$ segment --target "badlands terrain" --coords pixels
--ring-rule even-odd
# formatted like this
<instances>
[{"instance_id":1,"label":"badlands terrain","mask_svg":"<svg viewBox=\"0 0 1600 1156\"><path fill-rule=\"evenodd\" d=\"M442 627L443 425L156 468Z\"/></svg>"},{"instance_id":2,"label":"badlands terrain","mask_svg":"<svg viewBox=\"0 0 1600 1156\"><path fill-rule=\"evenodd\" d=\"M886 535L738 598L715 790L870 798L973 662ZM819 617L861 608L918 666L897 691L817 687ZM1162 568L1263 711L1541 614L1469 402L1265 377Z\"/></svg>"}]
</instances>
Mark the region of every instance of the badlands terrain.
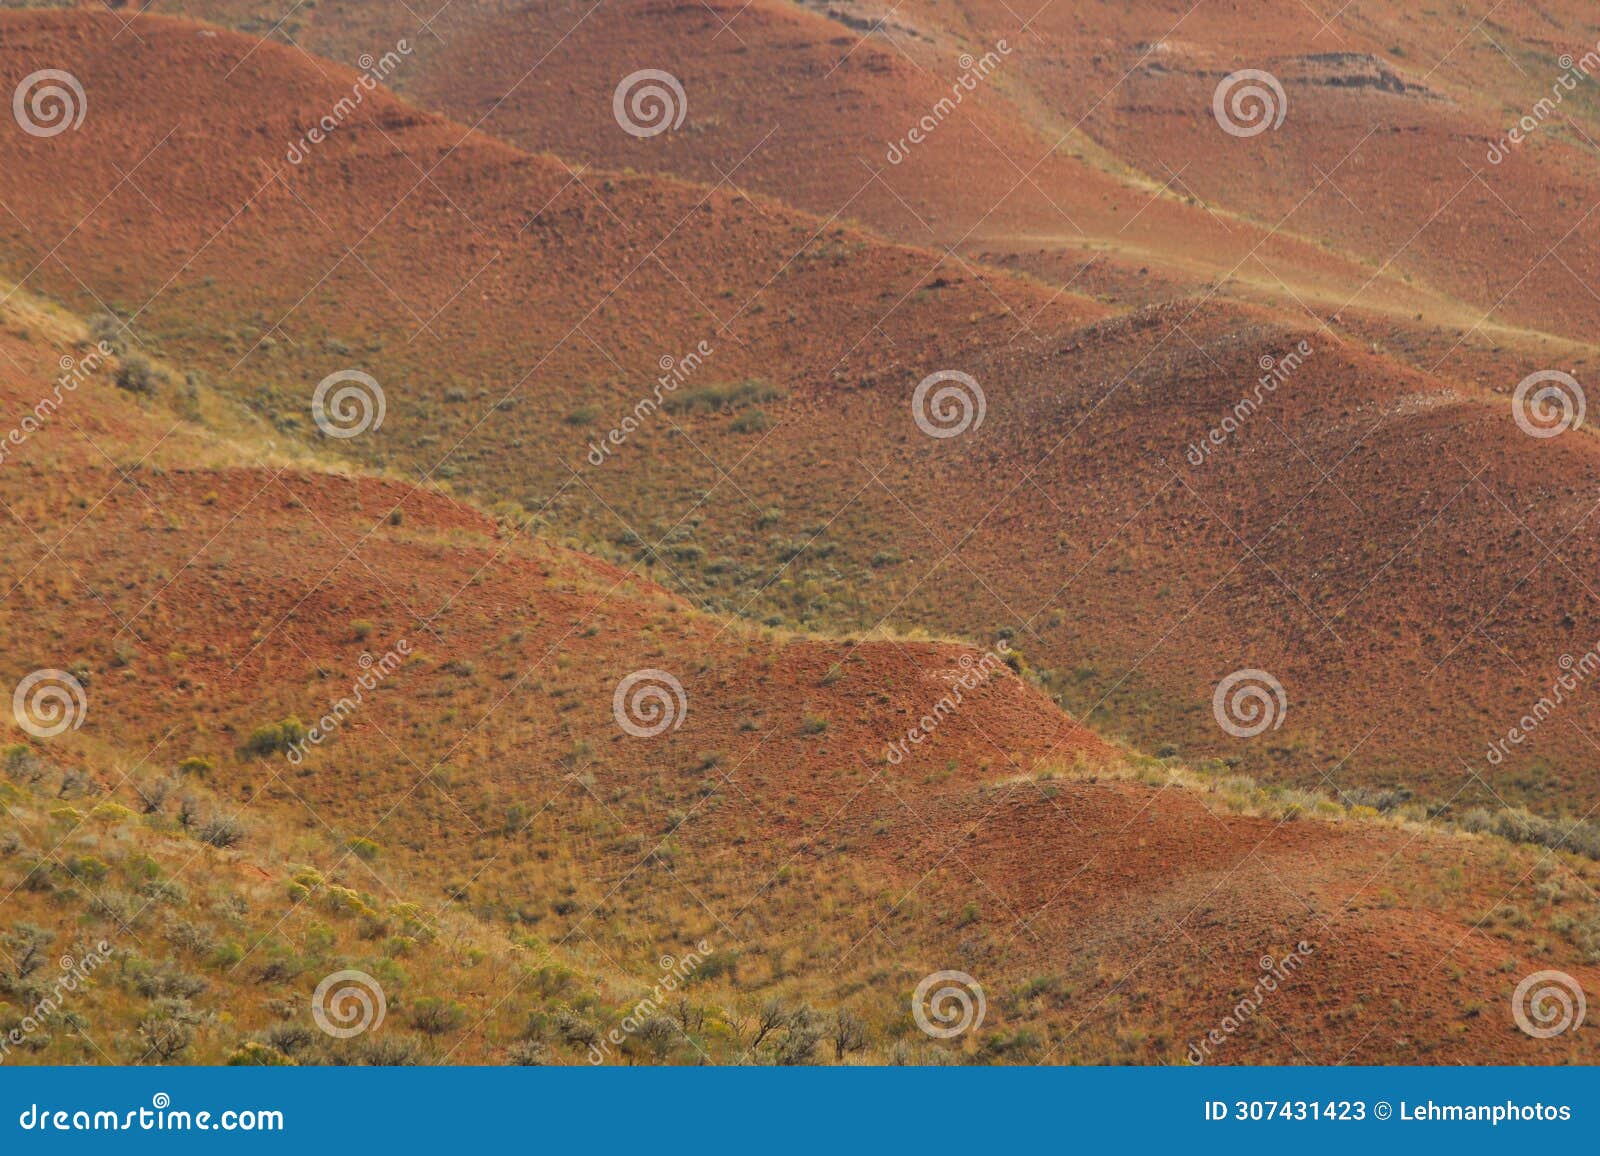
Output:
<instances>
[{"instance_id":1,"label":"badlands terrain","mask_svg":"<svg viewBox=\"0 0 1600 1156\"><path fill-rule=\"evenodd\" d=\"M1581 993L1600 994L1600 701L1586 683L1600 667L1600 447L1581 417L1597 354L1600 16L1588 5L1210 3L752 3L194 2L0 8L0 368L0 686L15 693L0 736L0 1063L1577 1063L1600 1051Z\"/></svg>"}]
</instances>

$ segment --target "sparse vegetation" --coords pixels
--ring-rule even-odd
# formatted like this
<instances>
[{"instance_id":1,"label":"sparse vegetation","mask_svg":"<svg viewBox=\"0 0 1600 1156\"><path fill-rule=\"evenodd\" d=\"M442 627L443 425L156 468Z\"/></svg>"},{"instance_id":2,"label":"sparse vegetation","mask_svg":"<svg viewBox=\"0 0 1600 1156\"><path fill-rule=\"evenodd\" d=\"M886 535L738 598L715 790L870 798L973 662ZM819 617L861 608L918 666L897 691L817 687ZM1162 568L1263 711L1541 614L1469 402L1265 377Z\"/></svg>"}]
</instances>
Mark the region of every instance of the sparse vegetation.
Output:
<instances>
[{"instance_id":1,"label":"sparse vegetation","mask_svg":"<svg viewBox=\"0 0 1600 1156\"><path fill-rule=\"evenodd\" d=\"M132 393L144 395L152 394L163 379L161 374L144 356L135 353L124 355L117 367L114 377L117 387Z\"/></svg>"},{"instance_id":2,"label":"sparse vegetation","mask_svg":"<svg viewBox=\"0 0 1600 1156\"><path fill-rule=\"evenodd\" d=\"M261 726L254 730L245 743L243 749L247 754L263 756L286 752L297 743L306 739L306 728L298 719L291 716L278 722Z\"/></svg>"},{"instance_id":3,"label":"sparse vegetation","mask_svg":"<svg viewBox=\"0 0 1600 1156\"><path fill-rule=\"evenodd\" d=\"M1436 662L1501 594L1499 547L1558 541L1563 556L1470 640L1536 659L1581 634L1593 535L1570 534L1593 474L1570 438L1540 450L1485 414L1531 344L1587 335L1586 301L1533 285L1482 321L1511 279L1473 194L1452 202L1449 236L1488 246L1462 283L1426 233L1395 258L1387 213L1319 237L1316 203L1264 254L1286 287L1307 281L1317 316L1210 248L1164 263L1172 238L1249 250L1266 202L1219 206L1112 163L1125 125L1178 124L1162 80L1038 168L1039 192L1089 216L1077 243L994 246L1017 271L882 241L887 222L820 221L774 201L634 172L571 179L567 164L456 131L375 88L362 108L390 141L335 132L282 209L316 221L289 245L255 199L258 124L313 121L301 98L322 80L301 53L254 54L241 108L210 118L102 210L58 149L29 146L9 262L34 273L0 305L0 389L23 416L84 336L70 303L106 300L87 330L116 351L0 470L17 535L6 572L12 674L60 662L89 690L89 724L0 750L0 1038L21 1027L62 960L111 943L114 956L14 1052L23 1063L514 1064L1170 1063L1284 938L1327 935L1340 953L1309 998L1281 1002L1250 1058L1591 1059L1593 1032L1516 1055L1502 1006L1520 974L1600 959L1600 825L1578 820L1594 793L1580 729L1552 726L1491 785L1457 794L1456 754L1514 695L1478 677L1402 695L1387 675ZM1272 415L1275 428L1229 444L1227 461L1175 477L1158 462L1304 331L1319 351ZM1281 635L1298 679L1286 725L1241 742L1219 732L1207 696L1221 670L1272 658ZM921 374L957 364L984 378L988 422L951 440L927 438L906 403ZM306 395L333 370L361 365L389 390L386 418L347 440L319 434ZM981 1028L941 1041L919 1028L912 994L933 971L979 976L989 1001ZM341 1040L318 1027L312 993L339 971L360 972L386 995L383 1027ZM666 670L686 691L666 725L644 738L621 726L612 695L629 671ZM134 120L162 126L187 87L181 71L158 85L123 87ZM713 102L697 100L694 120L650 154L669 165L692 159ZM365 643L404 636L417 648L374 690ZM440 138L457 144L419 195L402 154ZM907 209L987 185L981 166L933 191L896 185ZM126 134L99 134L95 172L138 168ZM867 118L902 72L853 72ZM971 107L973 117L1039 87L1020 74ZM972 686L961 677L997 636L1016 645ZM1382 309L1332 309L1379 276ZM178 24L156 21L136 54L155 60ZM1028 194L992 225L1029 237ZM318 745L291 710L340 725ZM1381 163L1339 175L1370 197ZM1308 686L1319 663L1341 664L1338 688ZM1228 58L1172 45L1168 66ZM1428 109L1404 140L1426 160ZM1292 183L1305 151L1273 146ZM1446 451L1459 439L1478 449L1467 472ZM767 169L765 190L816 186ZM1271 201L1284 183L1234 181ZM1383 436L1339 457L1373 420Z\"/></svg>"},{"instance_id":4,"label":"sparse vegetation","mask_svg":"<svg viewBox=\"0 0 1600 1156\"><path fill-rule=\"evenodd\" d=\"M693 414L745 409L762 403L781 399L784 395L782 391L763 382L751 379L729 386L716 386L682 392L667 399L662 407L671 413Z\"/></svg>"}]
</instances>

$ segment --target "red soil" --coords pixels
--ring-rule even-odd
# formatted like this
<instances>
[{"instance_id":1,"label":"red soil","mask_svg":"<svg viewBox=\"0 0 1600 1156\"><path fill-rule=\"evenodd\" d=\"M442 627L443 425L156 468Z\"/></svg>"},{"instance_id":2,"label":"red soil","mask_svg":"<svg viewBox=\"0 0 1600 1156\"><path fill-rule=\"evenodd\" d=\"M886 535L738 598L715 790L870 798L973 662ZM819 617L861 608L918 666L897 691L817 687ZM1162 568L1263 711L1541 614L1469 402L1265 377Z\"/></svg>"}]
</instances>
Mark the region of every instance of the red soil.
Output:
<instances>
[{"instance_id":1,"label":"red soil","mask_svg":"<svg viewBox=\"0 0 1600 1156\"><path fill-rule=\"evenodd\" d=\"M1582 576L1600 561L1583 527L1599 464L1587 438L1527 439L1499 407L1452 396L1446 384L1353 349L1326 330L1289 330L1239 308L1174 302L1081 328L1105 310L1078 297L828 227L770 204L656 179L583 176L403 106L378 91L301 166L281 162L282 148L350 89L335 68L327 80L293 51L145 17L139 42L108 50L105 19L82 14L8 15L14 72L47 60L71 64L91 92L140 92L138 106L102 100L81 131L46 140L8 134L0 196L27 216L0 221L12 271L91 310L98 298L137 311L141 334L299 430L312 382L358 361L390 383L390 415L380 437L337 447L434 472L490 499L513 498L593 543L629 531L652 543L692 509L706 556L731 552L751 586L710 597L690 566L663 560L662 576L727 610L839 571L809 546L792 566L772 559L748 527L761 509L815 512L854 589L823 621L869 627L887 614L980 637L1010 628L1035 664L1058 671L1069 704L1146 744L1246 759L1255 772L1311 784L1401 783L1441 799L1495 798L1581 812L1600 798L1583 772L1594 715L1586 700L1492 771L1481 754L1537 701L1562 654L1583 652L1600 632ZM631 409L666 355L679 356L705 338L716 348L701 381L717 385L756 375L790 392L765 434L741 433L726 415L679 415L638 434L600 470L583 464L590 444ZM1212 725L1208 702L1217 678L1240 666L1268 667L1289 687L1294 709L1271 741L1239 744ZM987 391L988 424L951 443L924 438L906 418L911 387L933 367L970 371ZM1204 470L1187 467L1183 454L1254 388L1260 357L1280 358L1303 339L1317 352ZM550 422L586 406L597 418L587 427ZM157 145L131 193L120 177ZM886 572L868 564L887 547L905 560ZM781 531L806 547L816 527L791 523Z\"/></svg>"},{"instance_id":2,"label":"red soil","mask_svg":"<svg viewBox=\"0 0 1600 1156\"><path fill-rule=\"evenodd\" d=\"M882 752L943 695L974 652L947 643L812 643L727 631L615 567L505 533L451 502L390 482L244 470L167 471L113 492L50 557L99 598L51 598L59 583L26 548L5 560L11 624L49 620L52 638L8 627L0 638L15 673L48 663L79 662L92 697L86 725L50 757L110 750L161 765L198 752L216 760L213 786L246 800L252 822L317 822L390 848L381 871L469 877L477 905L522 904L512 855L485 846L499 807L513 799L546 817L584 863L583 913L602 900L649 923L650 893L669 873L740 940L786 940L803 895L849 883L862 902L814 912L827 967L845 977L889 963L906 968L971 955L997 992L1050 972L1066 985L1039 1010L1060 1027L1057 1059L1088 1057L1098 1041L1140 1022L1165 1023L1173 1058L1233 1002L1213 995L1254 981L1257 957L1313 943L1312 962L1248 1036L1253 1058L1551 1060L1558 1056L1468 1005L1511 984L1497 969L1518 946L1474 925L1530 888L1531 853L1508 858L1474 841L1362 823L1286 822L1211 811L1188 789L1029 778L1039 757L1092 769L1111 752L1007 671L994 675L898 764ZM234 749L255 726L292 712L310 720L346 691L363 652L380 654L404 637L416 654L298 767L277 756L234 763ZM610 689L623 674L645 663L680 674L689 706L681 728L651 743L622 734L611 715ZM108 489L110 477L81 470L33 508L33 525L50 542L80 516L71 491ZM596 842L576 834L598 803L617 836ZM1440 893L1445 870L1464 867L1466 889ZM1585 1055L1581 1032L1558 1049L1564 1058ZM556 933L578 929L586 913L561 918ZM1588 984L1600 974L1557 956ZM398 502L406 512L398 527L382 515ZM1386 1004L1408 990L1397 1021Z\"/></svg>"},{"instance_id":3,"label":"red soil","mask_svg":"<svg viewBox=\"0 0 1600 1156\"><path fill-rule=\"evenodd\" d=\"M1199 754L1239 755L1284 781L1408 784L1449 799L1484 741L1525 712L1561 653L1600 638L1584 578L1600 560L1586 525L1600 464L1585 435L1530 440L1498 408L1333 336L1244 306L1172 301L1120 315L1075 295L822 223L770 202L655 177L582 174L377 94L298 167L282 154L349 89L353 76L285 49L154 17L112 48L110 15L1 16L0 86L39 66L70 67L91 95L84 129L48 140L0 136L0 248L6 272L89 312L100 301L138 315L137 336L299 438L309 388L327 371L368 363L391 390L387 424L369 441L329 447L405 471L448 463L462 491L539 508L552 527L598 542L641 525L652 543L691 507L687 541L735 560L799 602L833 570L843 619L927 622L985 640L1003 626L1092 721ZM845 980L969 962L1009 994L1041 975L1053 1057L1178 1059L1253 980L1260 955L1314 943L1304 976L1251 1032L1257 1057L1328 1060L1591 1060L1592 1032L1539 1043L1509 1026L1502 991L1546 956L1593 988L1599 975L1544 924L1500 917L1506 903L1532 908L1532 852L1374 823L1283 822L1211 809L1185 789L1033 777L1053 766L1103 767L1113 752L1018 677L998 675L900 763L884 754L946 691L971 649L951 643L805 641L701 610L616 565L520 534L408 478L339 477L267 463L185 428L165 449L162 414L98 381L84 387L81 435L34 443L0 478L16 542L3 561L5 675L83 661L93 701L88 723L52 755L215 756L219 784L276 823L323 822L382 841L404 871L458 879L497 917L531 902L517 860L493 840L513 802L541 816L527 848L570 856L581 915L559 917L568 935L592 914L655 929L677 882L739 942L768 940ZM789 391L764 437L736 431L728 414L681 415L573 483L594 430L561 420L584 404L625 414L660 357L714 339L714 385L759 375ZM254 727L327 710L373 653L406 637L419 653L303 766L237 757ZM1581 703L1488 785L1511 797L1582 809L1600 798L1581 771L1592 710ZM1285 728L1251 745L1218 733L1208 706L1217 677L1244 665L1272 668L1291 693ZM918 378L956 364L984 382L988 420L953 443L922 437L906 414ZM650 744L616 728L611 689L641 666L675 671L691 704L682 728ZM1252 386L1260 365L1305 340L1316 350L1253 422L1199 470L1182 456ZM786 509L785 536L836 547L779 567L756 521ZM38 397L53 350L0 366L10 405ZM717 612L749 592L684 583ZM812 18L761 9L761 27L795 30Z\"/></svg>"}]
</instances>

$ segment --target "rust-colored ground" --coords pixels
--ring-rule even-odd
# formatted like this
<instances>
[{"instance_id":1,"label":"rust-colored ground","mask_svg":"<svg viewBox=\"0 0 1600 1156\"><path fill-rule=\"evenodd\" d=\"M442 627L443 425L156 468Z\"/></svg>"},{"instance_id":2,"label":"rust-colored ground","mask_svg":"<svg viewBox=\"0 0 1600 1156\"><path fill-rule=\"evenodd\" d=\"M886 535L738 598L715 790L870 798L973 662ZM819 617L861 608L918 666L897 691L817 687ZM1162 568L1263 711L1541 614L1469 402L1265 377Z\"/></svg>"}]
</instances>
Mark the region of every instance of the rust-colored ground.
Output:
<instances>
[{"instance_id":1,"label":"rust-colored ground","mask_svg":"<svg viewBox=\"0 0 1600 1156\"><path fill-rule=\"evenodd\" d=\"M40 67L70 68L90 95L83 129L48 139L0 133L0 269L29 293L130 320L129 345L196 379L137 400L98 377L0 467L11 544L1 568L3 676L81 664L92 696L89 723L51 751L112 786L120 772L206 754L214 787L276 827L372 838L386 849L379 872L502 924L611 949L693 933L721 937L815 999L896 1001L927 971L960 966L992 983L998 1058L1175 1063L1255 982L1261 957L1313 945L1303 971L1217 1060L1547 1062L1593 1058L1592 1030L1535 1042L1509 1023L1509 991L1529 970L1559 966L1598 990L1579 935L1594 869L1573 857L1371 818L1297 812L1124 773L1115 740L1316 790L1404 786L1451 818L1473 803L1579 816L1599 803L1587 697L1497 767L1482 754L1600 634L1592 584L1600 455L1587 433L1527 438L1503 395L1534 367L1588 368L1594 252L1582 227L1593 179L1557 140L1482 175L1460 165L1489 117L1459 67L1376 66L1269 45L1299 116L1252 142L1206 136L1215 74L1235 66L1197 28L1172 41L1096 6L1051 29L903 167L860 163L942 90L929 62L988 37L1000 17L964 4L970 27L920 20L865 42L836 16L763 4L606 8L499 104L564 11L476 10L393 79L415 105L378 90L297 164L286 151L351 90L356 73L283 44L146 14L118 41L113 13L0 14L0 91ZM404 637L416 656L301 765L243 750L257 727L328 710L362 666ZM688 130L642 141L615 130L609 97L618 75L687 44ZM662 370L704 340L713 350L683 392L760 381L761 401L660 413L599 466L588 455ZM0 391L9 413L32 408L79 331L17 302L9 313ZM383 428L345 443L317 437L306 408L317 380L347 367L374 373L388 395ZM1291 702L1283 728L1248 742L1221 733L1210 713L1216 680L1241 666L1271 669ZM983 384L986 421L956 439L929 439L911 421L911 391L928 372L955 367ZM690 704L682 727L651 741L618 729L611 690L642 667L672 671ZM1002 635L1034 679L999 672L901 761L885 754ZM1311 350L1255 416L1197 466L1185 456L1275 361ZM391 34L397 13L374 7L363 24L307 18L311 49ZM1355 149L1337 195L1295 205L1323 158ZM1059 149L1060 108L1132 68ZM1547 278L1525 256L1576 235ZM1398 17L1366 34L1416 53ZM1020 182L1016 161L1039 146L1041 167ZM1155 192L1181 170L1188 197Z\"/></svg>"}]
</instances>

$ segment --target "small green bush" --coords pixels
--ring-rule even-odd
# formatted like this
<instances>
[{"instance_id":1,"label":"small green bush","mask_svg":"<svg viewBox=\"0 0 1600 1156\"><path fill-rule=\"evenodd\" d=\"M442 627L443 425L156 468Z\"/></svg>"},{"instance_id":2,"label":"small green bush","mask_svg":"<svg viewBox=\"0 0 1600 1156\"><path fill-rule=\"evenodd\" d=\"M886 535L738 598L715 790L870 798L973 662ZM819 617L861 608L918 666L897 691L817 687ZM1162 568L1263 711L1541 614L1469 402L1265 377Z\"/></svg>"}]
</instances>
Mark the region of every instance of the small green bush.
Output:
<instances>
[{"instance_id":1,"label":"small green bush","mask_svg":"<svg viewBox=\"0 0 1600 1156\"><path fill-rule=\"evenodd\" d=\"M410 1015L412 1026L428 1035L441 1035L456 1031L465 1025L468 1011L462 1005L451 1000L433 997L421 997L413 1004Z\"/></svg>"},{"instance_id":2,"label":"small green bush","mask_svg":"<svg viewBox=\"0 0 1600 1156\"><path fill-rule=\"evenodd\" d=\"M115 384L121 389L135 394L146 395L152 394L163 377L146 358L138 354L131 354L122 359L116 370L114 377Z\"/></svg>"},{"instance_id":3,"label":"small green bush","mask_svg":"<svg viewBox=\"0 0 1600 1156\"><path fill-rule=\"evenodd\" d=\"M287 751L306 737L306 727L296 718L291 716L279 722L258 727L244 744L244 753L263 756Z\"/></svg>"},{"instance_id":4,"label":"small green bush","mask_svg":"<svg viewBox=\"0 0 1600 1156\"><path fill-rule=\"evenodd\" d=\"M740 409L784 397L782 391L759 380L750 379L736 385L707 388L689 392L670 398L663 404L668 412L689 414Z\"/></svg>"}]
</instances>

